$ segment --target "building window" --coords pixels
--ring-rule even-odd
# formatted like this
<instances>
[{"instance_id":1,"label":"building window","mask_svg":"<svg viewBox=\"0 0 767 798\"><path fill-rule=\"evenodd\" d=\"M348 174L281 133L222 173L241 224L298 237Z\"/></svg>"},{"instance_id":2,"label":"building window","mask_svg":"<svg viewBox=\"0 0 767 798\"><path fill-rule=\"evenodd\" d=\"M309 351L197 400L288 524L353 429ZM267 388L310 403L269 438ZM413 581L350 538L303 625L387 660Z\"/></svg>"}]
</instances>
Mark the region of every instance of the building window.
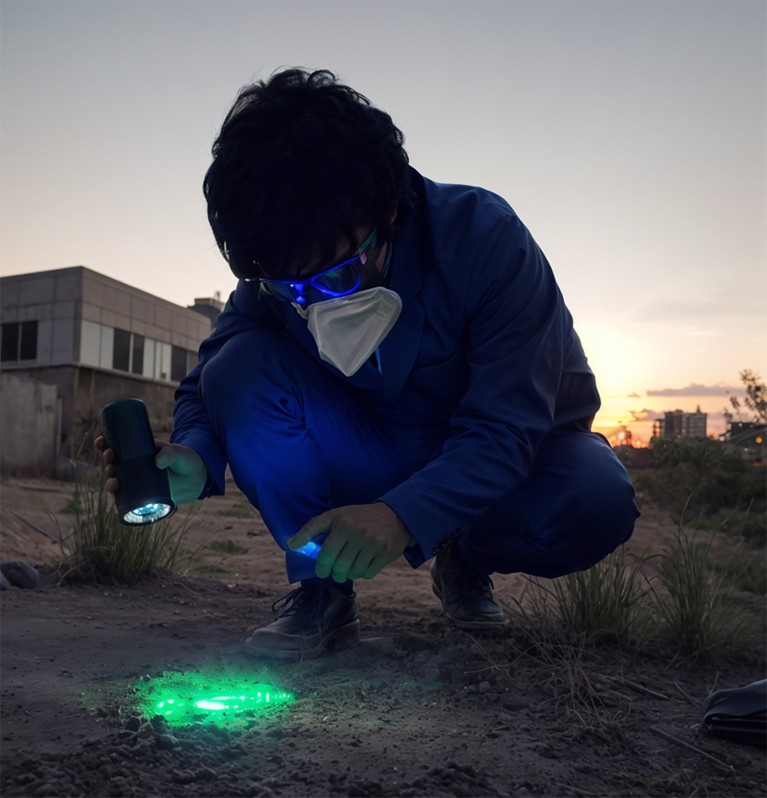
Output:
<instances>
[{"instance_id":1,"label":"building window","mask_svg":"<svg viewBox=\"0 0 767 798\"><path fill-rule=\"evenodd\" d=\"M172 347L171 364L171 380L175 382L179 382L187 375L187 350L174 346Z\"/></svg>"},{"instance_id":2,"label":"building window","mask_svg":"<svg viewBox=\"0 0 767 798\"><path fill-rule=\"evenodd\" d=\"M111 367L115 369L142 375L144 374L144 362L145 340L144 336L114 328L113 353Z\"/></svg>"},{"instance_id":3,"label":"building window","mask_svg":"<svg viewBox=\"0 0 767 798\"><path fill-rule=\"evenodd\" d=\"M171 367L171 345L163 342L155 341L154 370L153 374L154 378L167 381L171 379L170 375Z\"/></svg>"},{"instance_id":4,"label":"building window","mask_svg":"<svg viewBox=\"0 0 767 798\"><path fill-rule=\"evenodd\" d=\"M115 328L114 331L113 349L112 368L123 371L130 371L131 337L130 332Z\"/></svg>"},{"instance_id":5,"label":"building window","mask_svg":"<svg viewBox=\"0 0 767 798\"><path fill-rule=\"evenodd\" d=\"M180 381L190 369L190 361L193 365L193 352L128 331L83 320L81 338L81 364L117 370L163 381ZM4 335L3 342L3 353L6 346L11 347L12 342L7 343ZM18 341L13 345L18 349Z\"/></svg>"},{"instance_id":6,"label":"building window","mask_svg":"<svg viewBox=\"0 0 767 798\"><path fill-rule=\"evenodd\" d=\"M131 372L135 374L143 374L144 362L144 337L133 333L132 340L132 349Z\"/></svg>"},{"instance_id":7,"label":"building window","mask_svg":"<svg viewBox=\"0 0 767 798\"><path fill-rule=\"evenodd\" d=\"M1 353L0 357L3 362L18 360L18 353L20 333L20 327L19 323L2 323L2 340Z\"/></svg>"},{"instance_id":8,"label":"building window","mask_svg":"<svg viewBox=\"0 0 767 798\"><path fill-rule=\"evenodd\" d=\"M4 362L26 360L35 360L37 356L38 321L26 321L24 322L11 322L2 324L2 343L0 347L0 359Z\"/></svg>"}]
</instances>

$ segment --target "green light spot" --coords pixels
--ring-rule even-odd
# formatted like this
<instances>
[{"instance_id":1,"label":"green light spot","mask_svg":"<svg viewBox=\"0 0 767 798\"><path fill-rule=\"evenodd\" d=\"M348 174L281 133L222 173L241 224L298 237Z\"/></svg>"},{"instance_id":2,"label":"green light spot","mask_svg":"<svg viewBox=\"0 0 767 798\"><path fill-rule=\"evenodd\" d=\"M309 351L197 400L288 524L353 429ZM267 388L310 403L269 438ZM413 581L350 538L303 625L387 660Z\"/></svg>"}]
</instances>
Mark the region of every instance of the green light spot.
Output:
<instances>
[{"instance_id":1,"label":"green light spot","mask_svg":"<svg viewBox=\"0 0 767 798\"><path fill-rule=\"evenodd\" d=\"M228 709L228 705L223 704L218 702L203 700L195 702L195 706L200 709L205 710L214 711Z\"/></svg>"},{"instance_id":2,"label":"green light spot","mask_svg":"<svg viewBox=\"0 0 767 798\"><path fill-rule=\"evenodd\" d=\"M219 726L243 726L263 712L275 712L279 706L295 701L294 695L268 684L259 682L249 673L193 672L181 673L167 672L158 677L140 682L136 687L138 709L146 716L163 715L171 726L186 726L201 723L213 723Z\"/></svg>"}]
</instances>

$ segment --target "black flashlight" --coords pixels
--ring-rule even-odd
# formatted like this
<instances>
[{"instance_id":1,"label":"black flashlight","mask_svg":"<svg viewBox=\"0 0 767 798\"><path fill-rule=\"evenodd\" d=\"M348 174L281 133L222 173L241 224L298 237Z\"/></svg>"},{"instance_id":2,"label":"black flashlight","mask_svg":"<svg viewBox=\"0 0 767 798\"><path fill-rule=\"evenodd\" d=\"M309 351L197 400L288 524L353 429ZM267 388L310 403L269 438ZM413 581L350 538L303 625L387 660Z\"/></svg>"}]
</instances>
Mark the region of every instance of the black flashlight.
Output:
<instances>
[{"instance_id":1,"label":"black flashlight","mask_svg":"<svg viewBox=\"0 0 767 798\"><path fill-rule=\"evenodd\" d=\"M121 523L133 526L151 524L168 517L177 510L171 496L167 472L155 466L156 447L146 407L140 399L128 398L115 401L105 406L101 412L101 426L108 447L114 451L114 466L120 487L116 496L118 516Z\"/></svg>"}]
</instances>

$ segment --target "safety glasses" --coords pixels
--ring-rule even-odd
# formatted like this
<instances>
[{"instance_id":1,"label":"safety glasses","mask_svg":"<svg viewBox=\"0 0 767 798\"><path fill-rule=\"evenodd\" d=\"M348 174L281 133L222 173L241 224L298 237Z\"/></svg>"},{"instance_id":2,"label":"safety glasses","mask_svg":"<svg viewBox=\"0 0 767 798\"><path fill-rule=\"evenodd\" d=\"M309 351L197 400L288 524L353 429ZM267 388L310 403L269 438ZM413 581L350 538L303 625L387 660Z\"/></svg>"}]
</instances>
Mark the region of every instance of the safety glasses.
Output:
<instances>
[{"instance_id":1,"label":"safety glasses","mask_svg":"<svg viewBox=\"0 0 767 798\"><path fill-rule=\"evenodd\" d=\"M365 239L352 257L306 279L283 280L260 278L258 280L260 290L277 300L293 302L303 306L350 294L357 290L361 284L362 270L367 261L367 251L377 242L377 232L374 228L369 236Z\"/></svg>"}]
</instances>

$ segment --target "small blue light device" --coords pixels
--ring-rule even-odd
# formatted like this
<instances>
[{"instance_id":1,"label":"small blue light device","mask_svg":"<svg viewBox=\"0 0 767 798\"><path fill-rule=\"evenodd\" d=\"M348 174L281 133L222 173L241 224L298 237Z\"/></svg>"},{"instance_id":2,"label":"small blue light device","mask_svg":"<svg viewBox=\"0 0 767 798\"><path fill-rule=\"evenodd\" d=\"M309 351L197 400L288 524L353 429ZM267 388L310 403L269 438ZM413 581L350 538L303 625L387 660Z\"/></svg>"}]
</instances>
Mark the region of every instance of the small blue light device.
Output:
<instances>
[{"instance_id":1,"label":"small blue light device","mask_svg":"<svg viewBox=\"0 0 767 798\"><path fill-rule=\"evenodd\" d=\"M304 555L312 559L316 559L319 553L321 546L313 541L310 541L298 549L295 550L296 552Z\"/></svg>"},{"instance_id":2,"label":"small blue light device","mask_svg":"<svg viewBox=\"0 0 767 798\"><path fill-rule=\"evenodd\" d=\"M146 407L140 399L126 398L108 404L101 410L101 426L108 447L114 451L114 465L120 488L116 496L118 516L121 523L131 526L150 525L175 513L176 506L171 497L167 472L155 466L156 447Z\"/></svg>"}]
</instances>

